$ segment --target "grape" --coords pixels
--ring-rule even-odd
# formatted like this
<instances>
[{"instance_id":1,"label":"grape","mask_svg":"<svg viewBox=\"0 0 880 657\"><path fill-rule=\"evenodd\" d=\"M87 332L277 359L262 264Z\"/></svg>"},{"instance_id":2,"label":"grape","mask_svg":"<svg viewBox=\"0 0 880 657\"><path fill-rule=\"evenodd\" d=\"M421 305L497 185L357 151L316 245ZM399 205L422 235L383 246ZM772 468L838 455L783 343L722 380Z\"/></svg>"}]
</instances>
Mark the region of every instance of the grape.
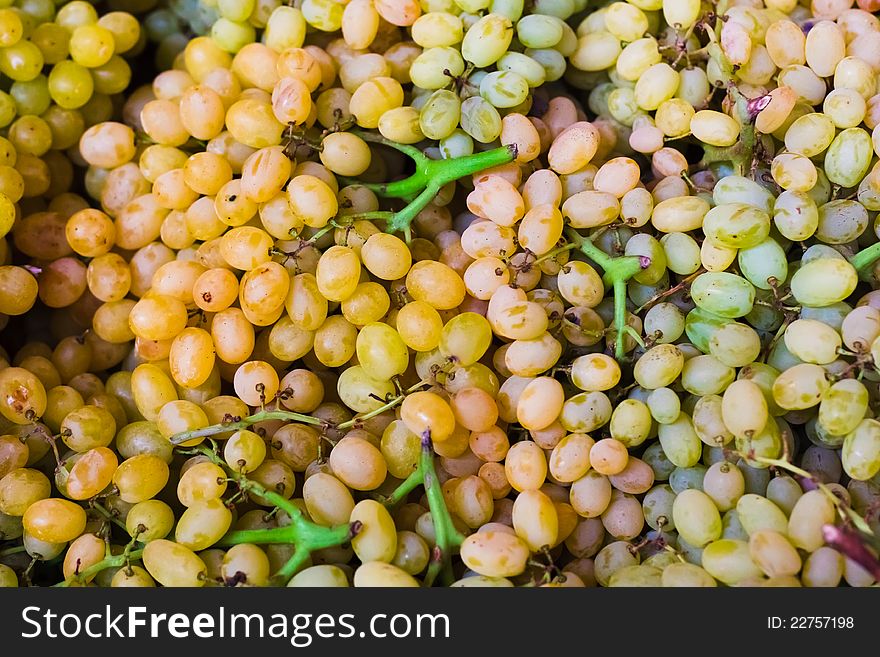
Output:
<instances>
[{"instance_id":1,"label":"grape","mask_svg":"<svg viewBox=\"0 0 880 657\"><path fill-rule=\"evenodd\" d=\"M179 0L149 8L29 1L0 11L0 69L9 82L0 94L0 529L3 539L40 559L40 579L119 586L287 584L272 577L290 556L291 549L258 536L224 550L210 548L234 525L243 531L287 533L303 547L300 526L358 523L351 545L325 546L290 580L290 585L430 585L448 563L470 569L455 585L524 585L540 576L536 562L547 547L566 575L548 586L852 585L870 582L866 571L824 546L823 528L848 506L873 526L871 483L880 468L871 362L880 351L875 226L879 206L876 70L878 37L868 10L817 4L722 8L707 15L694 1L585 4L581 0ZM98 497L120 519L107 554L146 547L142 568L108 559L84 502ZM784 472L801 466L828 487L806 491ZM53 482L40 473L54 434L60 460ZM417 493L388 508L367 498ZM676 551L651 554L654 537ZM136 60L144 85L130 88ZM275 496L303 510L301 522ZM80 578L75 563L100 570ZM182 506L168 506L170 485Z\"/></svg>"}]
</instances>

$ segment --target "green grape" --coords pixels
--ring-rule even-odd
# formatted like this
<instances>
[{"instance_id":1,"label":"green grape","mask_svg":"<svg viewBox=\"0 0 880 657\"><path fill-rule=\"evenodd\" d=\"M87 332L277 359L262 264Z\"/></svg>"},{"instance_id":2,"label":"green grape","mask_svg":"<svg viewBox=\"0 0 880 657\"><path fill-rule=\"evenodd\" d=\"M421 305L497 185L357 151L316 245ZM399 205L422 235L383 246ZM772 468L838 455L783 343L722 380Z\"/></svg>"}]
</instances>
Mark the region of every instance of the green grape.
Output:
<instances>
[{"instance_id":1,"label":"green grape","mask_svg":"<svg viewBox=\"0 0 880 657\"><path fill-rule=\"evenodd\" d=\"M340 29L342 24L342 20L343 6L331 0L304 0L301 8L302 14L308 24L322 31L329 32L333 32Z\"/></svg>"},{"instance_id":2,"label":"green grape","mask_svg":"<svg viewBox=\"0 0 880 657\"><path fill-rule=\"evenodd\" d=\"M686 490L702 490L703 482L707 469L703 464L698 464L693 466L684 468L675 467L670 474L669 479L669 483L672 489L678 494Z\"/></svg>"},{"instance_id":3,"label":"green grape","mask_svg":"<svg viewBox=\"0 0 880 657\"><path fill-rule=\"evenodd\" d=\"M755 295L755 289L749 281L737 275L725 272L700 274L691 284L691 295L698 308L722 317L732 318L741 317L751 311Z\"/></svg>"},{"instance_id":4,"label":"green grape","mask_svg":"<svg viewBox=\"0 0 880 657\"><path fill-rule=\"evenodd\" d=\"M48 77L48 90L53 101L63 108L68 109L76 109L84 106L92 97L94 89L94 82L88 69L72 61L61 61L53 67Z\"/></svg>"},{"instance_id":5,"label":"green grape","mask_svg":"<svg viewBox=\"0 0 880 657\"><path fill-rule=\"evenodd\" d=\"M497 14L486 14L467 30L461 44L461 52L464 59L479 68L485 68L494 63L504 55L510 45L513 34L512 23L507 17Z\"/></svg>"},{"instance_id":6,"label":"green grape","mask_svg":"<svg viewBox=\"0 0 880 657\"><path fill-rule=\"evenodd\" d=\"M9 90L10 95L15 99L16 108L19 115L40 115L50 108L52 101L49 93L47 77L40 75L32 80L25 82L16 82L12 84Z\"/></svg>"},{"instance_id":7,"label":"green grape","mask_svg":"<svg viewBox=\"0 0 880 657\"><path fill-rule=\"evenodd\" d=\"M740 582L760 577L762 573L751 557L748 543L742 540L726 539L716 540L705 547L702 556L702 567L714 578L728 585L733 586Z\"/></svg>"},{"instance_id":8,"label":"green grape","mask_svg":"<svg viewBox=\"0 0 880 657\"><path fill-rule=\"evenodd\" d=\"M105 64L91 69L95 92L96 94L113 95L125 91L131 81L132 73L130 66L124 59L115 55Z\"/></svg>"},{"instance_id":9,"label":"green grape","mask_svg":"<svg viewBox=\"0 0 880 657\"><path fill-rule=\"evenodd\" d=\"M555 49L549 48L547 49L525 49L524 54L539 63L543 67L546 82L552 82L561 79L566 71L567 63L565 57Z\"/></svg>"},{"instance_id":10,"label":"green grape","mask_svg":"<svg viewBox=\"0 0 880 657\"><path fill-rule=\"evenodd\" d=\"M684 332L685 326L685 315L673 304L664 302L653 306L646 314L644 318L644 329L645 335L652 336L657 343L672 343L678 340Z\"/></svg>"},{"instance_id":11,"label":"green grape","mask_svg":"<svg viewBox=\"0 0 880 657\"><path fill-rule=\"evenodd\" d=\"M249 43L253 43L256 38L256 33L254 27L248 23L235 22L225 18L221 18L211 26L211 37L218 46L227 52L232 53L236 53ZM340 5L338 11L341 20L341 13L342 9ZM319 22L316 17L316 22ZM315 3L308 3L312 5Z\"/></svg>"},{"instance_id":12,"label":"green grape","mask_svg":"<svg viewBox=\"0 0 880 657\"><path fill-rule=\"evenodd\" d=\"M688 468L697 464L702 454L702 444L694 428L693 422L687 414L682 412L674 421L666 424L661 424L658 431L659 440L665 454L669 461L679 468Z\"/></svg>"},{"instance_id":13,"label":"green grape","mask_svg":"<svg viewBox=\"0 0 880 657\"><path fill-rule=\"evenodd\" d=\"M445 325L440 334L439 349L441 354L464 367L476 363L484 354L491 344L492 334L489 322L482 316L475 313L466 312L456 316Z\"/></svg>"},{"instance_id":14,"label":"green grape","mask_svg":"<svg viewBox=\"0 0 880 657\"><path fill-rule=\"evenodd\" d=\"M722 529L720 514L712 499L702 491L692 489L683 491L677 495L673 504L673 517L676 529L681 537L691 544L697 547L705 547L720 538Z\"/></svg>"},{"instance_id":15,"label":"green grape","mask_svg":"<svg viewBox=\"0 0 880 657\"><path fill-rule=\"evenodd\" d=\"M872 419L866 419L861 421L855 429L845 437L841 453L841 460L846 474L853 479L862 481L870 479L880 471L880 423Z\"/></svg>"},{"instance_id":16,"label":"green grape","mask_svg":"<svg viewBox=\"0 0 880 657\"><path fill-rule=\"evenodd\" d=\"M424 135L431 139L443 139L452 134L459 124L462 106L456 93L442 89L436 91L430 96L420 112L419 125Z\"/></svg>"},{"instance_id":17,"label":"green grape","mask_svg":"<svg viewBox=\"0 0 880 657\"><path fill-rule=\"evenodd\" d=\"M252 14L256 5L255 0L217 0L217 8L221 16L231 21L242 22L246 21Z\"/></svg>"},{"instance_id":18,"label":"green grape","mask_svg":"<svg viewBox=\"0 0 880 657\"><path fill-rule=\"evenodd\" d=\"M634 447L644 442L647 438L651 430L651 415L650 410L646 404L638 400L628 399L623 401L616 407L611 415L609 429L612 437L628 447Z\"/></svg>"},{"instance_id":19,"label":"green grape","mask_svg":"<svg viewBox=\"0 0 880 657\"><path fill-rule=\"evenodd\" d=\"M26 82L37 78L41 73L44 63L43 55L39 48L29 41L22 40L6 48L0 48L0 72L14 81Z\"/></svg>"},{"instance_id":20,"label":"green grape","mask_svg":"<svg viewBox=\"0 0 880 657\"><path fill-rule=\"evenodd\" d=\"M386 324L379 322L374 322L363 327L358 334L356 348L359 362L371 376L381 381L387 381L405 371L409 361L409 357L407 347L398 333Z\"/></svg>"},{"instance_id":21,"label":"green grape","mask_svg":"<svg viewBox=\"0 0 880 657\"><path fill-rule=\"evenodd\" d=\"M553 16L565 21L575 12L576 8L574 0L536 0L533 9L533 14L539 14Z\"/></svg>"},{"instance_id":22,"label":"green grape","mask_svg":"<svg viewBox=\"0 0 880 657\"><path fill-rule=\"evenodd\" d=\"M785 252L778 242L771 238L767 238L757 245L739 250L737 256L737 262L743 275L751 284L760 289L771 289L770 280L774 279L778 283L786 280L788 272L788 264Z\"/></svg>"},{"instance_id":23,"label":"green grape","mask_svg":"<svg viewBox=\"0 0 880 657\"><path fill-rule=\"evenodd\" d=\"M546 75L544 68L538 61L522 53L516 52L507 52L495 63L499 71L509 71L520 75L527 83L530 88L534 88L538 87L544 83Z\"/></svg>"},{"instance_id":24,"label":"green grape","mask_svg":"<svg viewBox=\"0 0 880 657\"><path fill-rule=\"evenodd\" d=\"M498 108L505 108L516 107L525 101L529 93L529 84L523 76L511 71L495 71L486 75L480 83L480 94L493 105Z\"/></svg>"},{"instance_id":25,"label":"green grape","mask_svg":"<svg viewBox=\"0 0 880 657\"><path fill-rule=\"evenodd\" d=\"M540 13L534 13L520 19L515 26L519 42L528 48L553 48L562 38L563 34L562 21L553 16L544 15Z\"/></svg>"},{"instance_id":26,"label":"green grape","mask_svg":"<svg viewBox=\"0 0 880 657\"><path fill-rule=\"evenodd\" d=\"M461 128L478 142L489 143L500 137L502 127L501 116L492 104L480 97L471 97L461 103Z\"/></svg>"},{"instance_id":27,"label":"green grape","mask_svg":"<svg viewBox=\"0 0 880 657\"><path fill-rule=\"evenodd\" d=\"M438 145L442 154L444 159L449 159L469 155L474 152L474 141L470 136L462 130L456 129L449 135L439 141Z\"/></svg>"},{"instance_id":28,"label":"green grape","mask_svg":"<svg viewBox=\"0 0 880 657\"><path fill-rule=\"evenodd\" d=\"M818 420L824 430L834 436L843 436L855 430L864 417L868 408L869 398L868 392L863 383L855 379L843 379L831 385L824 393L820 402Z\"/></svg>"},{"instance_id":29,"label":"green grape","mask_svg":"<svg viewBox=\"0 0 880 657\"><path fill-rule=\"evenodd\" d=\"M384 405L384 400L393 398L395 391L394 385L389 380L378 380L371 377L369 372L360 366L353 366L343 371L340 375L337 384L337 388L341 401L349 408L356 412L363 413L373 411Z\"/></svg>"},{"instance_id":30,"label":"green grape","mask_svg":"<svg viewBox=\"0 0 880 657\"><path fill-rule=\"evenodd\" d=\"M646 400L646 403L651 413L653 419L660 424L669 424L675 422L678 418L681 412L681 403L677 394L669 388L658 388L651 391Z\"/></svg>"},{"instance_id":31,"label":"green grape","mask_svg":"<svg viewBox=\"0 0 880 657\"><path fill-rule=\"evenodd\" d=\"M793 275L790 283L792 292L797 301L805 306L818 307L830 306L847 298L854 290L859 280L856 271L847 261L840 258L821 258L803 264Z\"/></svg>"},{"instance_id":32,"label":"green grape","mask_svg":"<svg viewBox=\"0 0 880 657\"><path fill-rule=\"evenodd\" d=\"M774 197L767 189L756 182L743 176L728 175L719 180L713 189L712 195L715 205L723 205L736 203L749 205L766 213L772 212L774 207Z\"/></svg>"},{"instance_id":33,"label":"green grape","mask_svg":"<svg viewBox=\"0 0 880 657\"><path fill-rule=\"evenodd\" d=\"M767 213L751 205L739 202L718 205L707 212L703 220L703 228L706 238L718 246L732 248L748 248L761 243L769 235L770 225L770 219Z\"/></svg>"},{"instance_id":34,"label":"green grape","mask_svg":"<svg viewBox=\"0 0 880 657\"><path fill-rule=\"evenodd\" d=\"M522 16L524 9L524 0L492 0L489 7L491 13L504 16L511 21L516 21Z\"/></svg>"},{"instance_id":35,"label":"green grape","mask_svg":"<svg viewBox=\"0 0 880 657\"><path fill-rule=\"evenodd\" d=\"M735 369L724 364L713 356L709 355L699 355L688 359L683 367L681 375L681 384L683 388L692 394L699 396L719 394L735 379Z\"/></svg>"},{"instance_id":36,"label":"green grape","mask_svg":"<svg viewBox=\"0 0 880 657\"><path fill-rule=\"evenodd\" d=\"M97 67L107 63L114 54L115 42L112 31L95 24L93 25L83 25L74 29L69 43L70 57L78 64L91 68Z\"/></svg>"},{"instance_id":37,"label":"green grape","mask_svg":"<svg viewBox=\"0 0 880 657\"><path fill-rule=\"evenodd\" d=\"M17 114L17 108L15 99L9 94L3 91L0 91L0 127L6 128L15 118Z\"/></svg>"}]
</instances>

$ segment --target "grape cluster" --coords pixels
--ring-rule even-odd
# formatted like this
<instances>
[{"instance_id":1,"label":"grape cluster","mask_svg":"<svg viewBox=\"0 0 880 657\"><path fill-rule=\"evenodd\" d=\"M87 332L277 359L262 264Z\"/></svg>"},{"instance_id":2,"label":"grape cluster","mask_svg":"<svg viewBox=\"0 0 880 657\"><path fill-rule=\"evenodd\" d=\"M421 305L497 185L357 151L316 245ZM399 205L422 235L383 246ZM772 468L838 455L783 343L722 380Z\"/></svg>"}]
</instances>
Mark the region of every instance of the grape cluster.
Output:
<instances>
[{"instance_id":1,"label":"grape cluster","mask_svg":"<svg viewBox=\"0 0 880 657\"><path fill-rule=\"evenodd\" d=\"M184 0L111 3L104 11L82 1L4 0L0 9L0 341L0 585L129 586L737 586L872 586L880 577L876 535L880 530L880 316L879 19L844 0L751 0L706 6L694 0L619 0L593 7L576 0L301 0ZM156 68L146 83L131 82L137 67Z\"/></svg>"}]
</instances>

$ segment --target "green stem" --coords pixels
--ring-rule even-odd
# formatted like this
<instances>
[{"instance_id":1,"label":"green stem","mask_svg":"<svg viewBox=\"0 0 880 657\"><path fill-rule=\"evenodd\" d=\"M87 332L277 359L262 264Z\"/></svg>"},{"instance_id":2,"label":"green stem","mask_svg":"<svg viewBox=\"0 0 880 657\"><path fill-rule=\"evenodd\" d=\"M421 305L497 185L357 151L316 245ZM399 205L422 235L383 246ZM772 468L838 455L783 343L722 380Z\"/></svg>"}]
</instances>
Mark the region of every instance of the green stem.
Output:
<instances>
[{"instance_id":1,"label":"green stem","mask_svg":"<svg viewBox=\"0 0 880 657\"><path fill-rule=\"evenodd\" d=\"M279 527L261 529L235 530L230 531L219 540L215 545L218 547L228 547L244 543L257 544L289 544L294 542L292 535L291 526Z\"/></svg>"},{"instance_id":2,"label":"green stem","mask_svg":"<svg viewBox=\"0 0 880 657\"><path fill-rule=\"evenodd\" d=\"M276 574L272 578L275 582L281 585L285 585L306 563L311 555L309 551L297 549L294 553Z\"/></svg>"},{"instance_id":3,"label":"green stem","mask_svg":"<svg viewBox=\"0 0 880 657\"><path fill-rule=\"evenodd\" d=\"M617 329L615 339L615 354L619 360L626 351L625 346L626 334L625 327L627 326L626 319L626 280L615 280L613 284L614 298L614 322Z\"/></svg>"},{"instance_id":4,"label":"green stem","mask_svg":"<svg viewBox=\"0 0 880 657\"><path fill-rule=\"evenodd\" d=\"M252 415L232 422L224 422L199 429L175 434L170 439L171 445L180 445L195 439L206 437L220 433L245 429L257 423L268 420L286 420L318 426L324 426L324 421L317 418L288 411L277 410L271 411L263 410Z\"/></svg>"},{"instance_id":5,"label":"green stem","mask_svg":"<svg viewBox=\"0 0 880 657\"><path fill-rule=\"evenodd\" d=\"M586 256L595 262L604 272L602 280L606 287L612 287L614 296L614 322L617 328L615 351L615 357L619 360L624 359L626 353L625 346L626 335L629 334L626 322L626 301L627 291L626 284L629 279L650 265L650 259L644 256L622 256L614 257L607 254L598 247L588 238L581 235L573 227L567 227L564 232L574 245Z\"/></svg>"},{"instance_id":6,"label":"green stem","mask_svg":"<svg viewBox=\"0 0 880 657\"><path fill-rule=\"evenodd\" d=\"M24 545L19 546L8 548L0 551L0 558L27 551Z\"/></svg>"},{"instance_id":7,"label":"green stem","mask_svg":"<svg viewBox=\"0 0 880 657\"><path fill-rule=\"evenodd\" d=\"M445 502L441 485L434 466L434 452L429 429L422 436L420 466L434 528L435 536L435 546L425 579L426 586L430 587L438 575L442 575L444 583L448 584L452 582L451 555L454 549L460 547L465 538L455 527Z\"/></svg>"},{"instance_id":8,"label":"green stem","mask_svg":"<svg viewBox=\"0 0 880 657\"><path fill-rule=\"evenodd\" d=\"M384 144L408 155L415 163L415 172L405 179L387 183L363 183L354 179L340 178L344 184L364 186L380 196L405 199L409 202L406 207L395 214L388 222L387 232L407 231L412 221L433 199L444 185L477 172L514 161L517 153L516 147L511 145L447 160L431 160L415 147L395 143L377 135L355 131L353 132L367 141Z\"/></svg>"},{"instance_id":9,"label":"green stem","mask_svg":"<svg viewBox=\"0 0 880 657\"><path fill-rule=\"evenodd\" d=\"M410 474L388 497L384 498L383 502L386 507L393 507L405 498L413 490L424 483L423 471L420 463L419 467Z\"/></svg>"},{"instance_id":10,"label":"green stem","mask_svg":"<svg viewBox=\"0 0 880 657\"><path fill-rule=\"evenodd\" d=\"M850 262L855 269L861 273L865 269L874 264L874 262L880 259L880 241L854 255L850 260Z\"/></svg>"},{"instance_id":11,"label":"green stem","mask_svg":"<svg viewBox=\"0 0 880 657\"><path fill-rule=\"evenodd\" d=\"M262 410L250 416L230 422L223 422L196 430L183 432L173 435L170 439L171 445L180 445L195 439L212 436L221 433L246 429L254 424L268 420L283 420L302 423L322 427L327 425L326 421L315 417L289 411L279 410ZM406 395L417 390L431 382L421 381L378 408L341 423L334 428L342 430L352 428L365 421L397 406L405 399Z\"/></svg>"},{"instance_id":12,"label":"green stem","mask_svg":"<svg viewBox=\"0 0 880 657\"><path fill-rule=\"evenodd\" d=\"M548 252L542 255L530 264L535 265L545 261L550 260L561 254L579 247L574 243L567 243Z\"/></svg>"},{"instance_id":13,"label":"green stem","mask_svg":"<svg viewBox=\"0 0 880 657\"><path fill-rule=\"evenodd\" d=\"M115 516L114 517L113 513L98 502L93 502L90 506L106 519L124 530L128 533L128 529L125 523Z\"/></svg>"},{"instance_id":14,"label":"green stem","mask_svg":"<svg viewBox=\"0 0 880 657\"><path fill-rule=\"evenodd\" d=\"M109 568L123 566L130 561L140 559L143 553L144 549L143 548L136 550L128 550L122 554L118 555L105 557L104 559L80 572L55 585L55 587L69 587L75 583L81 583L96 575L100 572Z\"/></svg>"},{"instance_id":15,"label":"green stem","mask_svg":"<svg viewBox=\"0 0 880 657\"><path fill-rule=\"evenodd\" d=\"M343 215L344 219L352 222L362 220L391 220L394 216L394 212L388 211L371 211L367 212Z\"/></svg>"},{"instance_id":16,"label":"green stem","mask_svg":"<svg viewBox=\"0 0 880 657\"><path fill-rule=\"evenodd\" d=\"M242 490L257 496L286 513L290 519L290 524L281 527L245 530L231 530L215 544L224 547L245 543L254 544L287 544L295 546L294 556L273 576L273 582L284 585L306 561L313 551L349 542L360 531L361 523L355 522L329 527L321 526L307 519L301 509L285 497L264 487L232 469L212 450L200 447L192 451L207 456L212 462L224 468L237 483Z\"/></svg>"}]
</instances>

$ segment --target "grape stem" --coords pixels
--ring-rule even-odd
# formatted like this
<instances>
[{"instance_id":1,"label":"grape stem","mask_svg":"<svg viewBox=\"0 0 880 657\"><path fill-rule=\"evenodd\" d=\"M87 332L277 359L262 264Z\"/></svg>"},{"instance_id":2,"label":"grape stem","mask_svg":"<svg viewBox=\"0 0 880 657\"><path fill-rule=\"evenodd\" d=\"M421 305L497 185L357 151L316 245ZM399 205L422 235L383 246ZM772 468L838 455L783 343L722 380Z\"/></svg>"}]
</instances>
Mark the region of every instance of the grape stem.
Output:
<instances>
[{"instance_id":1,"label":"grape stem","mask_svg":"<svg viewBox=\"0 0 880 657\"><path fill-rule=\"evenodd\" d=\"M445 502L441 485L434 466L434 452L430 428L421 435L421 449L419 470L421 471L435 532L435 544L424 582L429 588L440 574L447 585L452 582L451 556L454 549L462 545L464 537L455 527Z\"/></svg>"},{"instance_id":2,"label":"grape stem","mask_svg":"<svg viewBox=\"0 0 880 657\"><path fill-rule=\"evenodd\" d=\"M880 242L878 242L863 250L862 250L850 258L850 263L855 269L861 273L876 262L880 257Z\"/></svg>"},{"instance_id":3,"label":"grape stem","mask_svg":"<svg viewBox=\"0 0 880 657\"><path fill-rule=\"evenodd\" d=\"M430 430L426 430L421 437L421 449L418 467L384 500L385 507L392 507L405 499L409 493L420 485L424 485L435 532L435 543L425 580L425 585L430 587L438 576L442 575L445 585L451 583L452 577L450 559L454 550L462 545L464 537L455 527L443 497L442 488L434 464L434 453Z\"/></svg>"},{"instance_id":4,"label":"grape stem","mask_svg":"<svg viewBox=\"0 0 880 657\"><path fill-rule=\"evenodd\" d=\"M399 198L407 201L407 205L392 216L387 222L387 232L403 231L409 239L411 223L446 184L489 168L505 164L514 160L517 154L517 148L513 144L483 152L445 160L432 160L414 146L401 144L367 132L351 131L366 141L385 145L409 156L415 162L415 173L405 179L386 183L364 183L348 178L340 178L346 185L359 185L369 189L378 195L389 198Z\"/></svg>"},{"instance_id":5,"label":"grape stem","mask_svg":"<svg viewBox=\"0 0 880 657\"><path fill-rule=\"evenodd\" d=\"M421 448L418 466L392 493L383 500L385 506L389 508L398 504L420 485L424 485L435 533L435 543L424 582L427 587L431 586L438 576L442 576L444 582L447 586L453 579L450 560L453 552L462 545L464 537L455 527L444 498L441 484L434 465L434 453L430 428L421 435Z\"/></svg>"},{"instance_id":6,"label":"grape stem","mask_svg":"<svg viewBox=\"0 0 880 657\"><path fill-rule=\"evenodd\" d=\"M171 444L177 446L201 438L207 437L221 433L245 429L255 424L269 420L282 420L322 427L328 426L328 422L319 418L281 409L269 410L264 409L244 418L235 418L228 422L223 422L198 429L174 434L170 439ZM376 416L399 405L405 399L406 395L430 383L425 381L420 382L373 410L336 425L335 428L341 430L353 428L364 421Z\"/></svg>"},{"instance_id":7,"label":"grape stem","mask_svg":"<svg viewBox=\"0 0 880 657\"><path fill-rule=\"evenodd\" d=\"M841 519L853 525L872 542L876 542L874 533L866 521L842 499L835 495L833 491L815 477L812 473L797 466L784 459L776 459L754 455L750 456L741 454L745 458L790 472L812 482L834 505Z\"/></svg>"},{"instance_id":8,"label":"grape stem","mask_svg":"<svg viewBox=\"0 0 880 657\"><path fill-rule=\"evenodd\" d=\"M72 575L63 581L55 585L55 587L69 587L75 584L81 584L86 582L102 571L109 568L125 566L132 561L140 559L144 550L143 548L136 549L132 549L136 542L133 539L126 547L123 553L118 555L110 555L98 562L78 573Z\"/></svg>"},{"instance_id":9,"label":"grape stem","mask_svg":"<svg viewBox=\"0 0 880 657\"><path fill-rule=\"evenodd\" d=\"M295 550L292 556L272 578L274 584L282 586L306 563L313 551L347 543L360 531L362 526L359 521L330 527L321 526L307 519L302 510L289 500L276 492L269 490L229 467L215 451L205 447L199 447L187 452L203 455L225 470L243 491L258 497L286 513L290 520L290 524L280 527L263 529L233 530L227 533L214 545L218 547L228 547L243 543L254 544L284 544L293 545Z\"/></svg>"},{"instance_id":10,"label":"grape stem","mask_svg":"<svg viewBox=\"0 0 880 657\"><path fill-rule=\"evenodd\" d=\"M602 279L605 286L613 288L614 300L614 323L617 328L615 351L615 357L619 360L624 360L626 352L625 341L627 334L638 343L644 345L641 337L635 330L626 323L626 310L627 281L635 275L650 266L652 260L645 256L622 256L614 257L609 255L593 244L589 237L583 236L571 227L566 227L565 233L569 240L586 256L599 266L604 272Z\"/></svg>"}]
</instances>

